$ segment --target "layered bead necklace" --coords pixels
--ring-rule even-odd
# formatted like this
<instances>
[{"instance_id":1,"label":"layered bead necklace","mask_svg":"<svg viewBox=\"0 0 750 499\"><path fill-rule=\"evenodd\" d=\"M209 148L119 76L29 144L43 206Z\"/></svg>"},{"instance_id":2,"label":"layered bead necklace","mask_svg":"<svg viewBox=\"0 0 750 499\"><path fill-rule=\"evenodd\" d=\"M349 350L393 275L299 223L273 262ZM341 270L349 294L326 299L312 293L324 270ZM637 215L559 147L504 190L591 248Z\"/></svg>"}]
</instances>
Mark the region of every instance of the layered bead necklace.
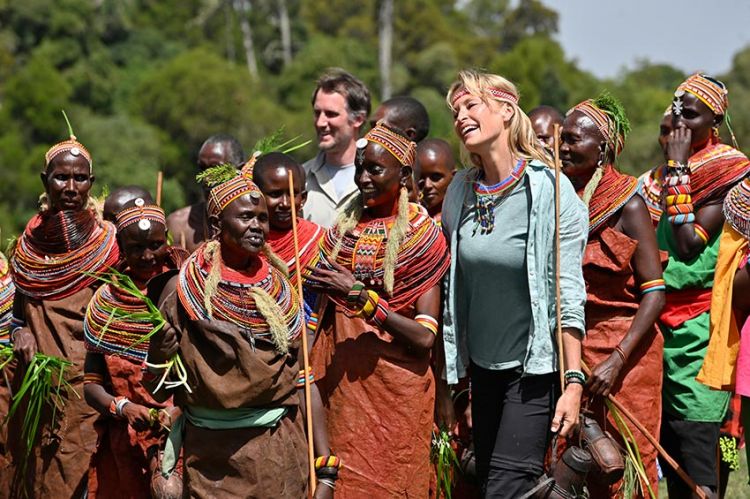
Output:
<instances>
[{"instance_id":1,"label":"layered bead necklace","mask_svg":"<svg viewBox=\"0 0 750 499\"><path fill-rule=\"evenodd\" d=\"M481 234L487 234L493 231L495 210L499 205L512 191L522 177L526 167L527 160L523 158L518 161L508 177L493 185L485 185L480 182L485 175L481 169L473 183L473 190L476 198L475 205L475 223L474 234L478 228Z\"/></svg>"},{"instance_id":2,"label":"layered bead necklace","mask_svg":"<svg viewBox=\"0 0 750 499\"><path fill-rule=\"evenodd\" d=\"M4 255L0 252L0 345L9 343L9 332L12 315L12 310L13 300L15 292L15 288L7 260Z\"/></svg>"}]
</instances>

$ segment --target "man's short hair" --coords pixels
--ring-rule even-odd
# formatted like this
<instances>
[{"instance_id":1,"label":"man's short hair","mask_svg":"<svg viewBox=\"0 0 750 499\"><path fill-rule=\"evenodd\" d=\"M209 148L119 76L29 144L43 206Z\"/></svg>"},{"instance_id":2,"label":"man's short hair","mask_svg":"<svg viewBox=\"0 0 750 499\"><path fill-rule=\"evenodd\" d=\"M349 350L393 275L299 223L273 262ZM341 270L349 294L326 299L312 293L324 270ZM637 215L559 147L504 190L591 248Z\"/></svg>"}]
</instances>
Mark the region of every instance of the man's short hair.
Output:
<instances>
[{"instance_id":1,"label":"man's short hair","mask_svg":"<svg viewBox=\"0 0 750 499\"><path fill-rule=\"evenodd\" d=\"M346 102L348 111L350 115L360 115L365 118L371 113L371 105L370 92L363 82L345 70L340 68L329 68L318 79L311 101L314 106L318 91L322 90L327 93L337 93L343 96Z\"/></svg>"},{"instance_id":2,"label":"man's short hair","mask_svg":"<svg viewBox=\"0 0 750 499\"><path fill-rule=\"evenodd\" d=\"M414 128L415 135L414 142L420 142L428 135L430 126L429 116L426 109L422 103L413 97L405 96L397 96L383 102L380 106L387 107L391 122L403 129Z\"/></svg>"},{"instance_id":3,"label":"man's short hair","mask_svg":"<svg viewBox=\"0 0 750 499\"><path fill-rule=\"evenodd\" d=\"M241 166L245 161L244 151L239 141L234 137L228 134L217 134L211 136L204 142L199 150L208 145L220 143L228 145L228 162L236 166Z\"/></svg>"}]
</instances>

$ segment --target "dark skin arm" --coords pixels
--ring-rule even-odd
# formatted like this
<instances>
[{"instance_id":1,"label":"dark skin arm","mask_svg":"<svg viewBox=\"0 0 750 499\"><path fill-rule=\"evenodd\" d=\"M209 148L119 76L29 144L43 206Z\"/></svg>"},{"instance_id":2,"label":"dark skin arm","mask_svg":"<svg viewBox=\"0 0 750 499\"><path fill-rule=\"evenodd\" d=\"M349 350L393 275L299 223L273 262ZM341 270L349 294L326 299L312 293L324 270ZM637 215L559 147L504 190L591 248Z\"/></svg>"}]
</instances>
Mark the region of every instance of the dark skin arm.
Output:
<instances>
[{"instance_id":1,"label":"dark skin arm","mask_svg":"<svg viewBox=\"0 0 750 499\"><path fill-rule=\"evenodd\" d=\"M634 196L623 208L620 218L615 226L616 229L638 242L632 262L636 283L642 283L662 278L662 271L655 233L650 222L650 217L645 204L640 197ZM665 303L665 295L663 291L655 291L642 296L638 310L628 331L621 341L620 346L628 360L644 338L652 329ZM607 396L620 377L625 363L617 352L612 352L609 357L593 368L592 374L587 383L590 392L595 395Z\"/></svg>"},{"instance_id":2,"label":"dark skin arm","mask_svg":"<svg viewBox=\"0 0 750 499\"><path fill-rule=\"evenodd\" d=\"M680 225L671 225L676 243L677 256L683 261L688 261L700 254L706 244L695 232L693 223ZM672 131L667 140L666 147L668 159L673 160L686 165L690 156L692 135L691 129L681 126ZM695 212L696 223L700 224L709 234L709 240L721 231L724 221L721 203L702 207Z\"/></svg>"},{"instance_id":3,"label":"dark skin arm","mask_svg":"<svg viewBox=\"0 0 750 499\"><path fill-rule=\"evenodd\" d=\"M102 385L94 383L87 383L84 387L84 393L85 399L89 406L93 408L103 415L109 417L114 417L109 410L112 401L114 397L108 393ZM148 408L131 402L125 405L122 410L123 415L130 425L137 431L142 431L150 427L152 423ZM88 352L85 359L84 370L87 373L96 373L104 376L106 373L106 365L103 355L95 353Z\"/></svg>"},{"instance_id":4,"label":"dark skin arm","mask_svg":"<svg viewBox=\"0 0 750 499\"><path fill-rule=\"evenodd\" d=\"M435 418L438 427L446 429L451 432L455 431L456 421L456 417L450 388L447 382L442 376L445 367L445 356L442 338L442 327L438 333L433 350L433 355L434 363L433 367L436 383Z\"/></svg>"},{"instance_id":5,"label":"dark skin arm","mask_svg":"<svg viewBox=\"0 0 750 499\"><path fill-rule=\"evenodd\" d=\"M179 348L179 342L176 328L169 321L168 317L164 328L152 336L150 340L147 361L151 364L164 364L176 354ZM158 402L165 402L171 395L168 390L163 388L156 392L154 392L164 371L160 370L153 370L156 375L156 379L142 382L154 399ZM173 276L166 284L159 298L157 306L161 306L165 300L176 288L177 276Z\"/></svg>"},{"instance_id":6,"label":"dark skin arm","mask_svg":"<svg viewBox=\"0 0 750 499\"><path fill-rule=\"evenodd\" d=\"M392 311L388 315L383 325L383 329L404 343L419 355L427 354L433 347L435 343L435 335L426 328L415 321ZM356 281L354 277L350 271L337 263L332 262L333 270L318 268L308 267L311 273L307 278L307 285L314 291L344 299ZM435 318L439 317L440 299L440 287L436 285L421 296L416 302L416 313L428 315ZM359 299L358 308L363 306L367 300L367 294L363 289Z\"/></svg>"},{"instance_id":7,"label":"dark skin arm","mask_svg":"<svg viewBox=\"0 0 750 499\"><path fill-rule=\"evenodd\" d=\"M14 341L13 348L16 358L20 359L22 364L29 364L38 350L38 346L35 338L31 331L28 327L23 327L14 334ZM25 319L25 298L22 293L18 292L14 295L13 310L13 316L20 319Z\"/></svg>"}]
</instances>

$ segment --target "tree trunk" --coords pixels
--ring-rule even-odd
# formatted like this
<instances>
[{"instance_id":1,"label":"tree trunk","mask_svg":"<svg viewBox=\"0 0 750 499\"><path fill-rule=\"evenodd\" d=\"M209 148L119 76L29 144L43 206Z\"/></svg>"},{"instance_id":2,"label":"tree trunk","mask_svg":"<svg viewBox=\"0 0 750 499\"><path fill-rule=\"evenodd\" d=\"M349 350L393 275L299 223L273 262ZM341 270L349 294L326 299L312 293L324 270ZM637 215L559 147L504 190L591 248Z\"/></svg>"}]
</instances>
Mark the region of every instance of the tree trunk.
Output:
<instances>
[{"instance_id":1,"label":"tree trunk","mask_svg":"<svg viewBox=\"0 0 750 499\"><path fill-rule=\"evenodd\" d=\"M282 47L283 51L283 62L285 67L292 62L292 53L291 30L288 10L286 0L278 0L279 14L279 23Z\"/></svg>"},{"instance_id":2,"label":"tree trunk","mask_svg":"<svg viewBox=\"0 0 750 499\"><path fill-rule=\"evenodd\" d=\"M392 90L391 85L391 66L392 52L393 30L393 11L394 5L393 0L381 0L379 16L379 61L381 81L381 100L385 100L391 97Z\"/></svg>"},{"instance_id":3,"label":"tree trunk","mask_svg":"<svg viewBox=\"0 0 750 499\"><path fill-rule=\"evenodd\" d=\"M252 36L252 30L248 18L251 6L250 0L234 0L233 6L238 16L243 39L243 44L249 73L253 79L258 79L258 68L254 50L254 46Z\"/></svg>"},{"instance_id":4,"label":"tree trunk","mask_svg":"<svg viewBox=\"0 0 750 499\"><path fill-rule=\"evenodd\" d=\"M225 39L226 43L227 59L235 63L236 58L234 40L234 31L233 27L234 25L232 15L232 1L230 0L225 2L224 10L225 16Z\"/></svg>"}]
</instances>

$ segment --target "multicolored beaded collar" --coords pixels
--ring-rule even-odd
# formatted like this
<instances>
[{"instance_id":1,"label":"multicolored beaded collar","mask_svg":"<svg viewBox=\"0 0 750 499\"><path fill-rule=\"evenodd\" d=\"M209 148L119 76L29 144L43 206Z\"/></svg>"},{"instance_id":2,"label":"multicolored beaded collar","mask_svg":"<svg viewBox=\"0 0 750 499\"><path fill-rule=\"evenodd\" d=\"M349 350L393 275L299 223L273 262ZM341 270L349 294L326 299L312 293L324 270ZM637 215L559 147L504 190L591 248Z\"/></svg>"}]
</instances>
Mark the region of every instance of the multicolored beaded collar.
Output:
<instances>
[{"instance_id":1,"label":"multicolored beaded collar","mask_svg":"<svg viewBox=\"0 0 750 499\"><path fill-rule=\"evenodd\" d=\"M478 227L481 234L489 234L494 228L494 213L495 209L504 198L512 191L524 174L527 163L527 159L521 158L514 167L509 176L497 183L492 185L485 185L481 183L484 173L480 170L476 178L473 182L473 190L476 198L475 207L476 212L475 215L476 221L475 232Z\"/></svg>"}]
</instances>

